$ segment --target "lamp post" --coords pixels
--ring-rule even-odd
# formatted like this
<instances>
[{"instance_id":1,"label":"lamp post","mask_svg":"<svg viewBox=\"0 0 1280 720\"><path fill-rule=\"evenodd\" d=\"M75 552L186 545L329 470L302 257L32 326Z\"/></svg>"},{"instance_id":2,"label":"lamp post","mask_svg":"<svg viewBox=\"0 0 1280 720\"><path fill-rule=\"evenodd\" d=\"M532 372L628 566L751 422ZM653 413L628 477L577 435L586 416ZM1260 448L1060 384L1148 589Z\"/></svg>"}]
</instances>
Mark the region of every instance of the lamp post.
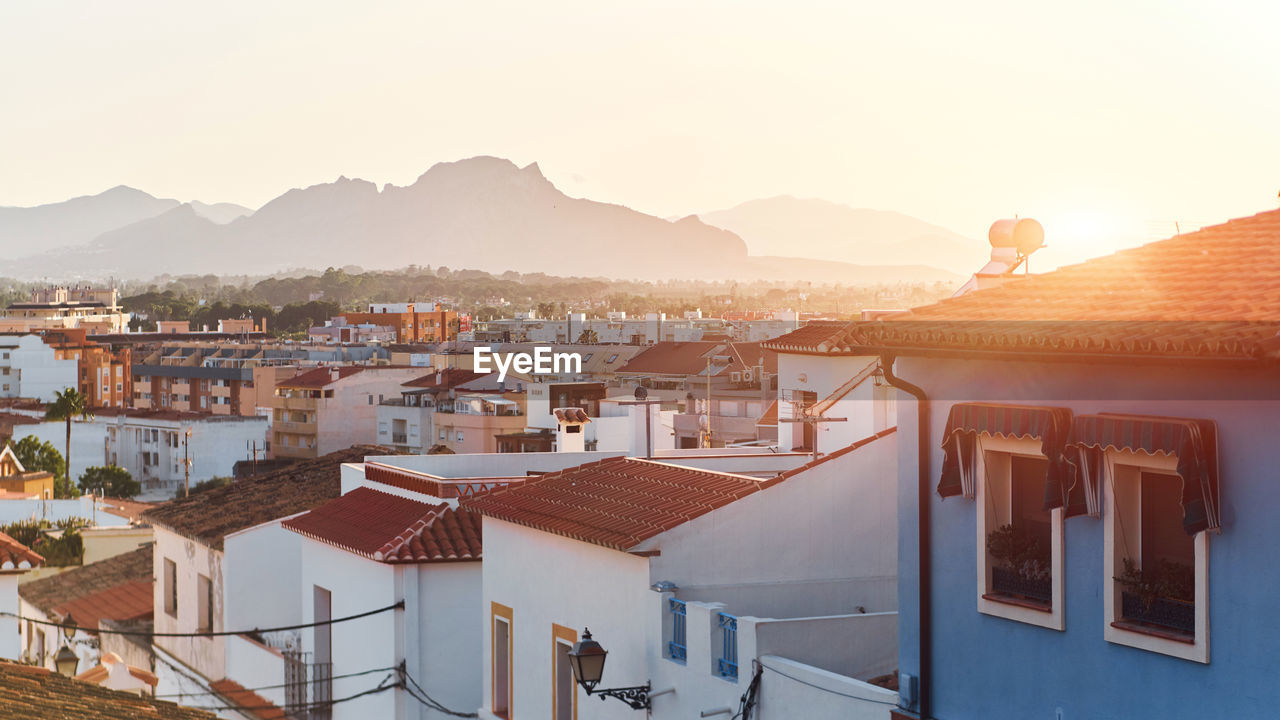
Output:
<instances>
[{"instance_id":1,"label":"lamp post","mask_svg":"<svg viewBox=\"0 0 1280 720\"><path fill-rule=\"evenodd\" d=\"M647 682L642 686L596 689L602 677L607 651L593 639L589 629L584 629L583 636L571 649L568 654L575 681L585 690L588 696L595 694L600 695L602 701L609 696L620 700L634 709L651 709L650 696L651 685Z\"/></svg>"},{"instance_id":2,"label":"lamp post","mask_svg":"<svg viewBox=\"0 0 1280 720\"><path fill-rule=\"evenodd\" d=\"M74 677L78 668L79 658L73 649L68 645L64 644L54 658L54 663L58 673L67 677Z\"/></svg>"}]
</instances>

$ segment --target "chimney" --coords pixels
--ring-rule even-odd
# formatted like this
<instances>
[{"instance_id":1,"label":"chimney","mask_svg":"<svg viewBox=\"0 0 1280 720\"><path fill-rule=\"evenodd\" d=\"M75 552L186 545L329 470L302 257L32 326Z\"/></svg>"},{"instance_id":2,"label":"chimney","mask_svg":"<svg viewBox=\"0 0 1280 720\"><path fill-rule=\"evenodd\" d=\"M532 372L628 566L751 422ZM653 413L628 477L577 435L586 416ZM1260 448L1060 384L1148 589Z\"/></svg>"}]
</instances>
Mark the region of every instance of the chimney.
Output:
<instances>
[{"instance_id":1,"label":"chimney","mask_svg":"<svg viewBox=\"0 0 1280 720\"><path fill-rule=\"evenodd\" d=\"M584 409L573 407L557 408L553 412L557 420L557 452L585 452L585 425L591 421Z\"/></svg>"},{"instance_id":2,"label":"chimney","mask_svg":"<svg viewBox=\"0 0 1280 720\"><path fill-rule=\"evenodd\" d=\"M338 367L331 367L330 370L330 382L335 382L339 380L340 376L340 372Z\"/></svg>"}]
</instances>

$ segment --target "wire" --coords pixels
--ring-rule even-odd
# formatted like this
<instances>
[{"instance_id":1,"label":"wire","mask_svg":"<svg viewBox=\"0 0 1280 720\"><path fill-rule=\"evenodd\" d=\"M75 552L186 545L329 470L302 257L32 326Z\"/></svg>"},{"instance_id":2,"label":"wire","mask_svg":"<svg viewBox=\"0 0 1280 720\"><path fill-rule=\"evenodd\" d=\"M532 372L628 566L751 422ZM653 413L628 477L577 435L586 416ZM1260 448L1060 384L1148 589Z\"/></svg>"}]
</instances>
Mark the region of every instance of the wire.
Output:
<instances>
[{"instance_id":1,"label":"wire","mask_svg":"<svg viewBox=\"0 0 1280 720\"><path fill-rule=\"evenodd\" d=\"M328 707L403 686L398 682L387 684L387 681L393 678L395 674L390 674L376 687L338 699L301 704L288 707L292 710L307 710ZM285 709L273 704L253 706L231 704L224 706L189 706L197 709L215 711L222 710L245 711L268 710L280 710Z\"/></svg>"},{"instance_id":2,"label":"wire","mask_svg":"<svg viewBox=\"0 0 1280 720\"><path fill-rule=\"evenodd\" d=\"M892 702L884 701L843 693L812 683L802 680L774 668L766 666L762 662L761 667L798 683L835 695L852 699L875 703L890 706L897 706L898 702Z\"/></svg>"},{"instance_id":3,"label":"wire","mask_svg":"<svg viewBox=\"0 0 1280 720\"><path fill-rule=\"evenodd\" d=\"M332 676L327 679L331 680L344 679L372 674L378 672L389 672L398 669L394 667L386 667ZM297 683L289 683L248 688L244 688L245 691L252 692L289 687L297 685L309 685L316 681ZM160 698L183 697L201 695L220 695L215 690L205 692L184 692L155 695L153 697Z\"/></svg>"},{"instance_id":4,"label":"wire","mask_svg":"<svg viewBox=\"0 0 1280 720\"><path fill-rule=\"evenodd\" d=\"M159 633L144 631L133 631L85 628L75 625L31 618L7 611L0 611L0 616L6 616L37 624L73 630L84 630L89 633L149 637L219 637L303 629L331 625L363 618L404 607L404 602L400 601L392 605L344 617L310 623L264 628L254 628L250 630L180 633Z\"/></svg>"},{"instance_id":5,"label":"wire","mask_svg":"<svg viewBox=\"0 0 1280 720\"><path fill-rule=\"evenodd\" d=\"M465 713L452 710L432 698L408 673L403 662L398 669L403 681L407 680L413 687L403 686L409 695L420 703L439 712L453 717L472 718L478 718L478 712Z\"/></svg>"}]
</instances>

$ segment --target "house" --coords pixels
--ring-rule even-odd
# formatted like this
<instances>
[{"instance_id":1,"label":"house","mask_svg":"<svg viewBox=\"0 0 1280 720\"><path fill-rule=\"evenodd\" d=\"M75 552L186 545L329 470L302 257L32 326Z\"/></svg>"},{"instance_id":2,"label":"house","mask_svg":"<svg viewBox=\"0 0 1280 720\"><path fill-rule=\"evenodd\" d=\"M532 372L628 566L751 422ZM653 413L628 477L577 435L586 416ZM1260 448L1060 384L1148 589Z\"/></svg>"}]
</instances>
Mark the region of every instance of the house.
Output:
<instances>
[{"instance_id":1,"label":"house","mask_svg":"<svg viewBox=\"0 0 1280 720\"><path fill-rule=\"evenodd\" d=\"M282 527L301 536L299 592L304 624L359 614L372 608L403 602L402 613L378 615L362 621L311 628L303 634L301 647L315 667L324 669L323 681L312 686L312 698L343 698L369 690L372 677L362 674L372 668L404 668L403 688L363 696L331 708L334 720L369 718L403 719L420 717L427 699L414 697L421 692L429 693L430 702L469 713L480 704L482 695L479 672L481 637L481 518L447 501L393 487L371 485L355 489L309 512L284 520Z\"/></svg>"},{"instance_id":2,"label":"house","mask_svg":"<svg viewBox=\"0 0 1280 720\"><path fill-rule=\"evenodd\" d=\"M277 383L272 408L272 456L278 458L315 458L359 444L373 443L377 437L377 406L385 399L399 394L402 384L421 375L420 368L405 368L350 366L331 366L306 370Z\"/></svg>"},{"instance_id":3,"label":"house","mask_svg":"<svg viewBox=\"0 0 1280 720\"><path fill-rule=\"evenodd\" d=\"M0 532L0 658L18 658L22 653L22 642L19 632L21 628L18 619L12 615L21 615L18 589L20 576L30 570L44 566L44 558L40 555L8 535Z\"/></svg>"},{"instance_id":4,"label":"house","mask_svg":"<svg viewBox=\"0 0 1280 720\"><path fill-rule=\"evenodd\" d=\"M57 353L36 334L0 336L0 398L29 398L44 402L53 402L56 393L66 388L78 386L78 366L74 358L59 358Z\"/></svg>"},{"instance_id":5,"label":"house","mask_svg":"<svg viewBox=\"0 0 1280 720\"><path fill-rule=\"evenodd\" d=\"M738 467L754 467L758 476L701 468L727 459L674 454L660 461L615 456L544 474L460 500L462 507L485 516L483 701L480 718L630 718L636 712L618 699L594 702L572 680L568 652L589 630L610 654L600 688L644 689L655 718L728 717L744 710L752 686L759 685L752 718L793 718L800 707L808 718L882 718L897 694L868 681L886 676L896 667L895 490L881 480L892 475L897 453L892 429L818 460L781 472L759 472L768 466L758 456Z\"/></svg>"},{"instance_id":6,"label":"house","mask_svg":"<svg viewBox=\"0 0 1280 720\"><path fill-rule=\"evenodd\" d=\"M424 343L447 342L456 338L459 326L459 317L455 311L444 310L438 303L371 303L365 313L347 313L341 316L347 325L354 326L368 325L390 327L394 332L394 343Z\"/></svg>"},{"instance_id":7,"label":"house","mask_svg":"<svg viewBox=\"0 0 1280 720\"><path fill-rule=\"evenodd\" d=\"M900 705L894 717L1194 718L1270 716L1280 697L1267 657L1280 638L1271 608L1280 577L1266 570L1280 538L1271 513L1278 503L1272 430L1280 421L1280 381L1275 372L1280 313L1280 210L1220 224L1040 275L986 277L985 287L878 321L854 323L808 349L819 356L880 356L885 381L903 391L899 453ZM485 527L490 559L500 537Z\"/></svg>"},{"instance_id":8,"label":"house","mask_svg":"<svg viewBox=\"0 0 1280 720\"><path fill-rule=\"evenodd\" d=\"M79 655L81 669L92 668L101 661L99 632L105 621L131 623L141 621L149 626L153 608L152 549L150 544L134 550L21 584L19 588L21 615L37 622L25 622L18 628L22 654L11 656L55 670L54 658L61 644L65 643ZM40 622L74 625L77 629L72 637L66 638L59 629Z\"/></svg>"},{"instance_id":9,"label":"house","mask_svg":"<svg viewBox=\"0 0 1280 720\"><path fill-rule=\"evenodd\" d=\"M156 633L188 633L286 626L301 623L302 610L296 589L300 586L297 545L301 537L281 529L279 520L314 509L340 495L339 467L346 462L361 462L366 454L386 454L387 448L357 446L153 507L141 516L155 528L153 601ZM285 700L285 652L297 646L295 633L193 637L156 637L153 644L159 695L179 692L196 694L190 703L212 707L261 704L245 700L244 690L272 684L279 685L262 700L282 708ZM229 669L239 660L248 669L235 676ZM280 682L262 682L263 672Z\"/></svg>"},{"instance_id":10,"label":"house","mask_svg":"<svg viewBox=\"0 0 1280 720\"><path fill-rule=\"evenodd\" d=\"M377 443L411 454L423 454L439 442L434 431L433 415L441 400L449 400L451 390L459 385L481 378L482 374L458 368L443 368L402 383L398 397L386 397L377 407Z\"/></svg>"},{"instance_id":11,"label":"house","mask_svg":"<svg viewBox=\"0 0 1280 720\"><path fill-rule=\"evenodd\" d=\"M14 303L0 311L0 329L26 331L37 329L57 329L78 328L93 333L121 333L127 330L128 316L119 304L119 292L115 287L100 289L76 286L72 287L50 287L31 290L30 301L23 303Z\"/></svg>"},{"instance_id":12,"label":"house","mask_svg":"<svg viewBox=\"0 0 1280 720\"><path fill-rule=\"evenodd\" d=\"M234 463L266 456L268 418L258 416L227 415L173 410L124 410L96 414L93 422L107 426L102 464L122 467L143 485L143 497L170 498L187 482L192 485L216 477L232 477Z\"/></svg>"},{"instance_id":13,"label":"house","mask_svg":"<svg viewBox=\"0 0 1280 720\"><path fill-rule=\"evenodd\" d=\"M7 499L21 498L26 499L37 499L53 497L54 481L53 474L46 471L27 472L15 455L10 445L6 445L0 452L0 497Z\"/></svg>"},{"instance_id":14,"label":"house","mask_svg":"<svg viewBox=\"0 0 1280 720\"><path fill-rule=\"evenodd\" d=\"M351 324L345 317L339 316L328 321L322 326L313 326L308 331L308 341L319 344L336 343L390 343L395 341L397 334L396 329L389 325L377 325L370 323Z\"/></svg>"},{"instance_id":15,"label":"house","mask_svg":"<svg viewBox=\"0 0 1280 720\"><path fill-rule=\"evenodd\" d=\"M160 700L142 697L133 692L115 690L102 683L83 681L65 677L48 669L0 661L0 704L8 716L18 718L75 718L79 720L116 720L120 718L146 718L156 720L214 720L217 716L211 713Z\"/></svg>"},{"instance_id":16,"label":"house","mask_svg":"<svg viewBox=\"0 0 1280 720\"><path fill-rule=\"evenodd\" d=\"M524 382L519 380L498 381L498 373L490 373L456 385L445 393L436 396L432 419L435 444L441 445L456 453L497 453L499 436L524 429L526 424L526 398Z\"/></svg>"}]
</instances>

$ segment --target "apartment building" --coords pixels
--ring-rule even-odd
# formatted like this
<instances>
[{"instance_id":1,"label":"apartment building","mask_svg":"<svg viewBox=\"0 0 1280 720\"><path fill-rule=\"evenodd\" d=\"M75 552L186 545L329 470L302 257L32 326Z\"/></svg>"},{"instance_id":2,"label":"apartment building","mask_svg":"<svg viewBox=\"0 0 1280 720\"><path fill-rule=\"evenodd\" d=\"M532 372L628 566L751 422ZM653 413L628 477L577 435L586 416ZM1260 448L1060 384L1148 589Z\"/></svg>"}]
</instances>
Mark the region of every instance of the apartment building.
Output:
<instances>
[{"instance_id":1,"label":"apartment building","mask_svg":"<svg viewBox=\"0 0 1280 720\"><path fill-rule=\"evenodd\" d=\"M455 386L446 395L438 396L432 418L435 442L455 453L498 453L498 436L524 430L526 423L526 398L524 382L519 380L499 382L497 373L491 373Z\"/></svg>"},{"instance_id":2,"label":"apartment building","mask_svg":"<svg viewBox=\"0 0 1280 720\"><path fill-rule=\"evenodd\" d=\"M444 310L438 303L374 303L369 305L366 313L347 313L341 316L349 326L371 325L376 326L388 326L395 331L394 341L400 343L424 343L445 342L456 339L461 320L457 312Z\"/></svg>"},{"instance_id":3,"label":"apartment building","mask_svg":"<svg viewBox=\"0 0 1280 720\"><path fill-rule=\"evenodd\" d=\"M188 480L192 484L215 477L232 477L235 462L266 457L268 418L260 416L220 415L172 410L127 410L96 416L95 421L106 425L106 436L103 464L121 466L142 484L144 497L170 498Z\"/></svg>"},{"instance_id":4,"label":"apartment building","mask_svg":"<svg viewBox=\"0 0 1280 720\"><path fill-rule=\"evenodd\" d=\"M92 334L125 332L128 327L128 316L119 304L119 294L116 288L97 289L87 286L77 287L50 287L31 291L30 301L25 303L15 303L0 311L0 331L18 331L23 332L40 329L61 329L80 328Z\"/></svg>"},{"instance_id":5,"label":"apartment building","mask_svg":"<svg viewBox=\"0 0 1280 720\"><path fill-rule=\"evenodd\" d=\"M294 374L299 358L292 352L276 352L258 345L240 345L232 343L165 343L158 348L140 355L133 367L133 391L131 401L132 407L160 410L194 411L225 415L254 416L263 408L269 408L276 381Z\"/></svg>"},{"instance_id":6,"label":"apartment building","mask_svg":"<svg viewBox=\"0 0 1280 720\"><path fill-rule=\"evenodd\" d=\"M88 330L83 327L66 329L50 329L42 332L43 341L54 349L56 358L62 360L75 360L77 367L78 389L87 397L89 407L99 408L108 407L117 408L128 407L132 393L133 376L131 371L132 361L132 349L128 347L116 348L88 339Z\"/></svg>"},{"instance_id":7,"label":"apartment building","mask_svg":"<svg viewBox=\"0 0 1280 720\"><path fill-rule=\"evenodd\" d=\"M37 334L0 336L0 398L27 398L50 403L57 392L65 388L78 386L78 363L75 359L59 357L58 351L48 345Z\"/></svg>"},{"instance_id":8,"label":"apartment building","mask_svg":"<svg viewBox=\"0 0 1280 720\"><path fill-rule=\"evenodd\" d=\"M367 343L371 342L386 343L394 342L398 334L396 328L388 324L360 323L351 323L343 315L327 321L324 326L311 327L308 332L308 339L314 343Z\"/></svg>"},{"instance_id":9,"label":"apartment building","mask_svg":"<svg viewBox=\"0 0 1280 720\"><path fill-rule=\"evenodd\" d=\"M272 456L278 458L314 458L358 444L375 442L378 434L377 408L386 398L400 396L403 384L421 375L421 368L365 366L334 366L314 368L277 382L272 400Z\"/></svg>"},{"instance_id":10,"label":"apartment building","mask_svg":"<svg viewBox=\"0 0 1280 720\"><path fill-rule=\"evenodd\" d=\"M457 368L448 368L413 379L403 384L398 397L384 399L377 407L378 444L412 454L423 454L439 442L434 431L433 418L439 399L449 399L449 392L459 385L480 378L480 374Z\"/></svg>"}]
</instances>

